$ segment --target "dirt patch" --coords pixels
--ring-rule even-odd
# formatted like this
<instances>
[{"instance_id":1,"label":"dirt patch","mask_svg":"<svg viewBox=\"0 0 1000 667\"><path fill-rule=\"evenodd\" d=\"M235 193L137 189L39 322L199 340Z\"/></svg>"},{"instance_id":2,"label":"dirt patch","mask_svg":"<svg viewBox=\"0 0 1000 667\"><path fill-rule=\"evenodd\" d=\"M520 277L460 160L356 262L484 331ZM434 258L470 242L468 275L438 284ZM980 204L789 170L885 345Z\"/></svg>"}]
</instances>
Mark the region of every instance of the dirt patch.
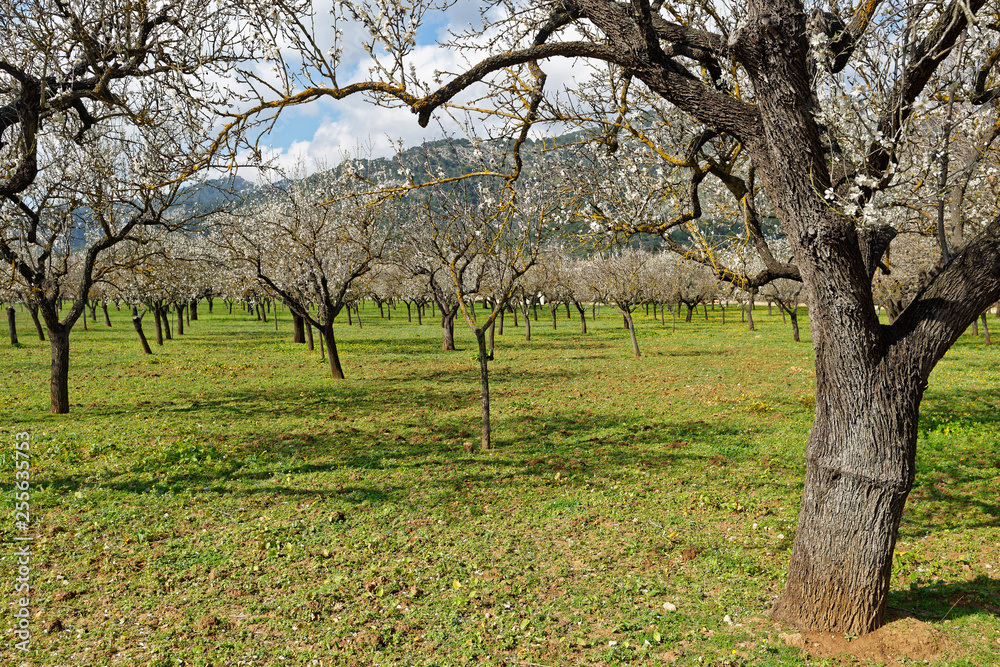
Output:
<instances>
[{"instance_id":1,"label":"dirt patch","mask_svg":"<svg viewBox=\"0 0 1000 667\"><path fill-rule=\"evenodd\" d=\"M788 645L801 648L811 656L823 658L839 658L852 657L862 661L882 662L888 665L896 665L896 659L904 658L923 661L932 661L940 657L943 653L952 651L957 647L944 633L928 624L912 618L907 618L890 623L869 634L848 640L842 635L810 632L778 635Z\"/></svg>"}]
</instances>

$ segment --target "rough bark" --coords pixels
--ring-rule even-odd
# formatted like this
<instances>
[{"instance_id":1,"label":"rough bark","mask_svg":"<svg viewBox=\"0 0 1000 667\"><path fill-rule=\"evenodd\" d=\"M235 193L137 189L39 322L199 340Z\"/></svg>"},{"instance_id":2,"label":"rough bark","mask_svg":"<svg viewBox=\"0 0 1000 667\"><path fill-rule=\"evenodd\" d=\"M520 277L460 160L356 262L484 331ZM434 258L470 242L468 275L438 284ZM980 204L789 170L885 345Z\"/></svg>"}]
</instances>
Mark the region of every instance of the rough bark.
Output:
<instances>
[{"instance_id":1,"label":"rough bark","mask_svg":"<svg viewBox=\"0 0 1000 667\"><path fill-rule=\"evenodd\" d=\"M103 312L105 325L111 329L112 325L110 318L106 301L102 300L101 303L101 307Z\"/></svg>"},{"instance_id":2,"label":"rough bark","mask_svg":"<svg viewBox=\"0 0 1000 667\"><path fill-rule=\"evenodd\" d=\"M636 359L641 356L636 336L634 322L632 313L626 310L622 311L627 324L627 327L629 331L634 355Z\"/></svg>"}]
</instances>

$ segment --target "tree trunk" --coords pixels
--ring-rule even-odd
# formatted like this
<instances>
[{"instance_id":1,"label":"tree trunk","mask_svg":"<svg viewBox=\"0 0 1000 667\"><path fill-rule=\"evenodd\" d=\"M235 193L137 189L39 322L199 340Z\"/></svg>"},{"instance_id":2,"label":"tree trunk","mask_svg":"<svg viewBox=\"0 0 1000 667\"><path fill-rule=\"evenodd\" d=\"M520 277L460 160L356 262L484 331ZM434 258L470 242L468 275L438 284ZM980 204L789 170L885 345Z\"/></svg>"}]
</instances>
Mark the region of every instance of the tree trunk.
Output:
<instances>
[{"instance_id":1,"label":"tree trunk","mask_svg":"<svg viewBox=\"0 0 1000 667\"><path fill-rule=\"evenodd\" d=\"M215 298L211 296L207 296L206 299L208 307L208 313L211 314L213 313L214 299Z\"/></svg>"},{"instance_id":2,"label":"tree trunk","mask_svg":"<svg viewBox=\"0 0 1000 667\"><path fill-rule=\"evenodd\" d=\"M817 359L816 415L807 446L805 487L786 587L771 612L773 617L805 629L819 629L825 632L864 634L879 627L885 614L895 540L905 502L913 483L919 403L924 389L896 365L886 361L880 366L856 367L845 373L844 360L820 353Z\"/></svg>"},{"instance_id":3,"label":"tree trunk","mask_svg":"<svg viewBox=\"0 0 1000 667\"><path fill-rule=\"evenodd\" d=\"M135 314L132 318L133 325L138 335L144 354L152 354L152 351L143 330L142 323L142 315Z\"/></svg>"},{"instance_id":4,"label":"tree trunk","mask_svg":"<svg viewBox=\"0 0 1000 667\"><path fill-rule=\"evenodd\" d=\"M10 344L13 346L19 345L16 329L16 312L13 306L8 305L6 309L10 340Z\"/></svg>"},{"instance_id":5,"label":"tree trunk","mask_svg":"<svg viewBox=\"0 0 1000 667\"><path fill-rule=\"evenodd\" d=\"M333 323L328 323L322 329L323 338L325 342L328 353L332 379L344 379L344 376L340 361L334 334Z\"/></svg>"},{"instance_id":6,"label":"tree trunk","mask_svg":"<svg viewBox=\"0 0 1000 667\"><path fill-rule=\"evenodd\" d=\"M112 325L110 318L106 301L102 300L101 302L101 306L103 313L106 326L110 328Z\"/></svg>"},{"instance_id":7,"label":"tree trunk","mask_svg":"<svg viewBox=\"0 0 1000 667\"><path fill-rule=\"evenodd\" d=\"M498 317L499 323L497 335L503 335L504 329L504 319L506 310L506 306L501 306L500 311Z\"/></svg>"},{"instance_id":8,"label":"tree trunk","mask_svg":"<svg viewBox=\"0 0 1000 667\"><path fill-rule=\"evenodd\" d=\"M637 340L632 313L627 311L623 311L623 314L627 322L634 354L635 358L640 358L640 352Z\"/></svg>"},{"instance_id":9,"label":"tree trunk","mask_svg":"<svg viewBox=\"0 0 1000 667\"><path fill-rule=\"evenodd\" d=\"M979 336L978 323L978 319L972 322L971 329L971 334L974 338Z\"/></svg>"},{"instance_id":10,"label":"tree trunk","mask_svg":"<svg viewBox=\"0 0 1000 667\"><path fill-rule=\"evenodd\" d=\"M791 321L793 336L793 342L800 342L800 334L797 317L797 306L789 310L789 318Z\"/></svg>"},{"instance_id":11,"label":"tree trunk","mask_svg":"<svg viewBox=\"0 0 1000 667\"><path fill-rule=\"evenodd\" d=\"M198 299L191 299L188 306L189 317L191 321L198 321Z\"/></svg>"},{"instance_id":12,"label":"tree trunk","mask_svg":"<svg viewBox=\"0 0 1000 667\"><path fill-rule=\"evenodd\" d=\"M93 299L88 301L87 306L90 312L92 323L97 321L96 315L96 311L99 300Z\"/></svg>"},{"instance_id":13,"label":"tree trunk","mask_svg":"<svg viewBox=\"0 0 1000 667\"><path fill-rule=\"evenodd\" d=\"M490 355L487 350L485 331L476 328L475 332L477 340L479 351L482 409L481 410L482 421L481 444L481 449L488 451L491 447L490 406L489 389L488 362Z\"/></svg>"},{"instance_id":14,"label":"tree trunk","mask_svg":"<svg viewBox=\"0 0 1000 667\"><path fill-rule=\"evenodd\" d=\"M418 322L418 326L422 325L423 304L418 304L416 310L417 310Z\"/></svg>"},{"instance_id":15,"label":"tree trunk","mask_svg":"<svg viewBox=\"0 0 1000 667\"><path fill-rule=\"evenodd\" d=\"M558 304L551 302L550 303L551 316L552 322L552 326L553 330L557 330L557 320Z\"/></svg>"},{"instance_id":16,"label":"tree trunk","mask_svg":"<svg viewBox=\"0 0 1000 667\"><path fill-rule=\"evenodd\" d=\"M447 310L443 306L441 310L442 317L441 324L443 331L442 351L455 351L454 332L454 321L458 310L457 306Z\"/></svg>"},{"instance_id":17,"label":"tree trunk","mask_svg":"<svg viewBox=\"0 0 1000 667\"><path fill-rule=\"evenodd\" d=\"M57 414L65 414L69 412L68 380L69 360L70 349L69 338L70 329L61 324L55 327L49 326L48 329L51 351L50 386L50 412Z\"/></svg>"},{"instance_id":18,"label":"tree trunk","mask_svg":"<svg viewBox=\"0 0 1000 667\"><path fill-rule=\"evenodd\" d=\"M305 323L304 318L293 311L292 313L293 327L293 343L305 343L306 338L305 335Z\"/></svg>"},{"instance_id":19,"label":"tree trunk","mask_svg":"<svg viewBox=\"0 0 1000 667\"><path fill-rule=\"evenodd\" d=\"M495 340L496 318L490 323L488 338L489 358L491 361L494 357L495 345Z\"/></svg>"},{"instance_id":20,"label":"tree trunk","mask_svg":"<svg viewBox=\"0 0 1000 667\"><path fill-rule=\"evenodd\" d=\"M38 314L39 308L37 303L29 303L28 309L36 329L36 332L40 341L46 341L43 328Z\"/></svg>"},{"instance_id":21,"label":"tree trunk","mask_svg":"<svg viewBox=\"0 0 1000 667\"><path fill-rule=\"evenodd\" d=\"M156 341L157 345L161 346L163 345L164 337L158 304L153 303L152 308L154 318L154 322L156 334Z\"/></svg>"},{"instance_id":22,"label":"tree trunk","mask_svg":"<svg viewBox=\"0 0 1000 667\"><path fill-rule=\"evenodd\" d=\"M172 336L169 315L169 307L164 303L161 307L161 318L165 340L172 340Z\"/></svg>"},{"instance_id":23,"label":"tree trunk","mask_svg":"<svg viewBox=\"0 0 1000 667\"><path fill-rule=\"evenodd\" d=\"M177 328L176 328L178 335L184 335L184 313L185 309L183 304L178 303L174 303L175 307L177 316Z\"/></svg>"},{"instance_id":24,"label":"tree trunk","mask_svg":"<svg viewBox=\"0 0 1000 667\"><path fill-rule=\"evenodd\" d=\"M306 333L307 345L309 352L314 351L314 343L313 328L311 323L305 323L304 327Z\"/></svg>"},{"instance_id":25,"label":"tree trunk","mask_svg":"<svg viewBox=\"0 0 1000 667\"><path fill-rule=\"evenodd\" d=\"M986 311L981 314L982 327L983 325L984 341L985 345L989 346L991 345L990 334L988 326Z\"/></svg>"},{"instance_id":26,"label":"tree trunk","mask_svg":"<svg viewBox=\"0 0 1000 667\"><path fill-rule=\"evenodd\" d=\"M407 315L408 323L412 323L412 318L411 303L407 300L404 301L407 309Z\"/></svg>"},{"instance_id":27,"label":"tree trunk","mask_svg":"<svg viewBox=\"0 0 1000 667\"><path fill-rule=\"evenodd\" d=\"M688 323L692 322L694 307L694 305L689 304L685 304L687 309L686 313L685 322Z\"/></svg>"},{"instance_id":28,"label":"tree trunk","mask_svg":"<svg viewBox=\"0 0 1000 667\"><path fill-rule=\"evenodd\" d=\"M525 304L522 312L525 325L525 341L531 341L531 322L529 316L529 307Z\"/></svg>"},{"instance_id":29,"label":"tree trunk","mask_svg":"<svg viewBox=\"0 0 1000 667\"><path fill-rule=\"evenodd\" d=\"M578 302L573 302L578 311L580 317L581 329L581 334L587 334L586 309Z\"/></svg>"},{"instance_id":30,"label":"tree trunk","mask_svg":"<svg viewBox=\"0 0 1000 667\"><path fill-rule=\"evenodd\" d=\"M708 307L707 303L703 304L703 308L705 321L708 321L709 319L708 311Z\"/></svg>"}]
</instances>

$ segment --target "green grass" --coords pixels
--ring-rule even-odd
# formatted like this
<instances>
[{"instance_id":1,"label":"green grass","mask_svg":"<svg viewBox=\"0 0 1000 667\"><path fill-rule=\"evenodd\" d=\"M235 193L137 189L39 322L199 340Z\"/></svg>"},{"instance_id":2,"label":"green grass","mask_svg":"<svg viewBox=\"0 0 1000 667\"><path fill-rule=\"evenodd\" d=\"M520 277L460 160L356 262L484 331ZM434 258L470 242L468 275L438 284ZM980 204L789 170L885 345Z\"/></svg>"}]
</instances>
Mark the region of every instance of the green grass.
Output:
<instances>
[{"instance_id":1,"label":"green grass","mask_svg":"<svg viewBox=\"0 0 1000 667\"><path fill-rule=\"evenodd\" d=\"M492 368L495 450L466 454L463 444L478 442L478 370L472 333L457 326L458 352L441 352L439 326L406 324L404 307L383 321L374 307L362 311L363 328L337 326L346 381L332 381L318 355L290 342L291 319L283 311L279 330L217 305L150 357L142 355L126 313L114 313L112 330L97 322L71 335L70 416L48 414L48 344L34 339L27 314L19 311L21 348L0 347L0 417L7 426L0 466L4 495L0 567L6 604L14 605L13 448L14 430L31 434L33 573L31 653L14 650L8 613L0 657L36 665L419 665L806 664L825 664L782 642L765 611L781 588L794 531L803 474L803 448L813 414L812 350L804 317L802 343L796 345L777 311L757 310L758 332L746 332L735 309L671 328L637 315L641 360L634 359L620 318L607 307L586 337L562 310L556 332L542 311L528 343L509 317ZM926 622L955 642L940 660L950 664L989 665L1000 651L1000 499L1000 376L996 349L965 335L934 372L923 406L917 480L900 530L889 615Z\"/></svg>"}]
</instances>

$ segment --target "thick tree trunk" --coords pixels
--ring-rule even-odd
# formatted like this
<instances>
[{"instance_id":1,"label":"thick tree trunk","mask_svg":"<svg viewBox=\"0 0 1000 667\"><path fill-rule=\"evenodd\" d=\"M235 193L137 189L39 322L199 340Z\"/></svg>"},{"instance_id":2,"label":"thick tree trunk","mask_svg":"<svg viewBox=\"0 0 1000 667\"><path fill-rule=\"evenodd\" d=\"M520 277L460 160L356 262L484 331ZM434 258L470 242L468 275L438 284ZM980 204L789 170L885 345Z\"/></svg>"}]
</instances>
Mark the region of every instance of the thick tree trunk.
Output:
<instances>
[{"instance_id":1,"label":"thick tree trunk","mask_svg":"<svg viewBox=\"0 0 1000 667\"><path fill-rule=\"evenodd\" d=\"M919 403L923 389L888 362L872 368L846 368L838 363L828 370L831 359L818 359L816 416L807 447L805 487L786 588L770 613L775 618L803 628L829 632L863 634L880 627L885 614L894 546L903 508L913 482Z\"/></svg>"},{"instance_id":2,"label":"thick tree trunk","mask_svg":"<svg viewBox=\"0 0 1000 667\"><path fill-rule=\"evenodd\" d=\"M189 301L188 310L190 321L198 321L198 299L193 299Z\"/></svg>"},{"instance_id":3,"label":"thick tree trunk","mask_svg":"<svg viewBox=\"0 0 1000 667\"><path fill-rule=\"evenodd\" d=\"M585 307L578 302L573 302L578 311L580 317L581 329L581 334L587 334L586 311Z\"/></svg>"},{"instance_id":4,"label":"thick tree trunk","mask_svg":"<svg viewBox=\"0 0 1000 667\"><path fill-rule=\"evenodd\" d=\"M344 379L344 376L334 335L333 324L329 323L321 329L328 354L332 379Z\"/></svg>"},{"instance_id":5,"label":"thick tree trunk","mask_svg":"<svg viewBox=\"0 0 1000 667\"><path fill-rule=\"evenodd\" d=\"M65 414L69 412L68 378L70 348L69 339L70 330L62 325L55 327L49 326L48 329L51 351L50 384L50 412L57 414Z\"/></svg>"},{"instance_id":6,"label":"thick tree trunk","mask_svg":"<svg viewBox=\"0 0 1000 667\"><path fill-rule=\"evenodd\" d=\"M498 318L499 324L497 335L503 335L504 331L504 318L506 310L506 306L501 306Z\"/></svg>"},{"instance_id":7,"label":"thick tree trunk","mask_svg":"<svg viewBox=\"0 0 1000 667\"><path fill-rule=\"evenodd\" d=\"M481 390L481 417L482 421L481 436L481 449L488 451L491 447L490 404L489 389L488 361L491 356L487 349L485 332L481 329L475 329L479 352Z\"/></svg>"},{"instance_id":8,"label":"thick tree trunk","mask_svg":"<svg viewBox=\"0 0 1000 667\"><path fill-rule=\"evenodd\" d=\"M19 345L16 328L16 312L13 306L7 305L6 310L10 339L10 343L13 347Z\"/></svg>"},{"instance_id":9,"label":"thick tree trunk","mask_svg":"<svg viewBox=\"0 0 1000 667\"><path fill-rule=\"evenodd\" d=\"M696 306L689 304L685 304L687 310L686 313L685 322L688 323L692 322L694 307Z\"/></svg>"},{"instance_id":10,"label":"thick tree trunk","mask_svg":"<svg viewBox=\"0 0 1000 667\"><path fill-rule=\"evenodd\" d=\"M309 352L314 351L314 342L313 329L312 324L307 322L304 327L306 333L307 345Z\"/></svg>"},{"instance_id":11,"label":"thick tree trunk","mask_svg":"<svg viewBox=\"0 0 1000 667\"><path fill-rule=\"evenodd\" d=\"M184 313L185 309L183 304L175 303L175 307L177 316L177 328L176 328L178 335L184 335Z\"/></svg>"},{"instance_id":12,"label":"thick tree trunk","mask_svg":"<svg viewBox=\"0 0 1000 667\"><path fill-rule=\"evenodd\" d=\"M305 321L303 317L292 311L293 329L293 343L305 343L306 338L305 335Z\"/></svg>"}]
</instances>

